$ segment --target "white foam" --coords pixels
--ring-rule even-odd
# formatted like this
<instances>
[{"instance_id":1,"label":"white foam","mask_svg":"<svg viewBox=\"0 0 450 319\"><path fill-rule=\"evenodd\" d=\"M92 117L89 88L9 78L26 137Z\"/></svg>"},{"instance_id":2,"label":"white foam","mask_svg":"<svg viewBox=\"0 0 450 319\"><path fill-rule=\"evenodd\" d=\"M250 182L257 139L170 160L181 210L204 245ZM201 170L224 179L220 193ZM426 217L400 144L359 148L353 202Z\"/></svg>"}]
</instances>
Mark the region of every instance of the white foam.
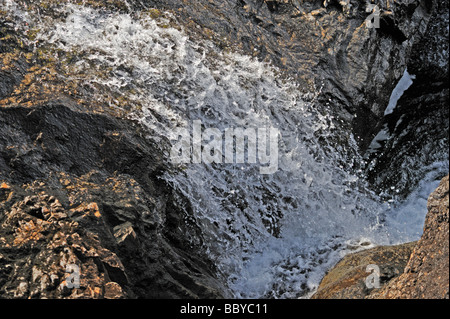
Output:
<instances>
[{"instance_id":1,"label":"white foam","mask_svg":"<svg viewBox=\"0 0 450 319\"><path fill-rule=\"evenodd\" d=\"M398 100L400 99L403 94L412 84L414 79L415 79L415 75L410 75L407 70L406 68L402 76L391 94L390 99L388 105L385 110L384 115L392 114L397 105Z\"/></svg>"},{"instance_id":2,"label":"white foam","mask_svg":"<svg viewBox=\"0 0 450 319\"><path fill-rule=\"evenodd\" d=\"M174 139L174 127L189 127L194 120L200 120L207 127L222 129L230 127L275 127L281 130L280 149L280 170L272 175L259 175L259 165L245 164L198 164L180 165L163 177L191 201L195 221L204 231L205 246L196 248L206 250L228 281L236 297L262 297L268 295L279 298L308 296L315 289L326 270L351 249L369 247L375 243L386 243L391 241L389 230L382 221L388 206L378 199L346 163L345 153L351 151L333 143L333 137L344 134L324 106L320 111L311 100L319 91L304 97L294 82L281 78L275 68L244 55L224 52L210 41L192 42L183 31L170 27L170 20L155 20L147 15L137 18L128 14L110 13L76 5L66 5L68 16L64 21L48 21L47 26L41 25L39 38L44 45L50 45L80 59L70 71L88 84L96 88L96 94L125 95L133 111L131 116L163 136ZM187 235L195 246L199 242L194 233ZM403 240L402 233L397 231L395 240ZM368 246L357 246L362 242L370 242ZM350 145L356 145L349 134ZM398 220L404 220L400 211Z\"/></svg>"},{"instance_id":3,"label":"white foam","mask_svg":"<svg viewBox=\"0 0 450 319\"><path fill-rule=\"evenodd\" d=\"M443 176L449 172L449 164L446 162L436 162L428 167L424 168L428 172L416 188L405 200L401 201L396 200L395 198L391 200L392 204L387 214L386 225L389 229L390 243L395 244L418 240L423 232L423 228L427 211L427 203L429 195L435 190Z\"/></svg>"}]
</instances>

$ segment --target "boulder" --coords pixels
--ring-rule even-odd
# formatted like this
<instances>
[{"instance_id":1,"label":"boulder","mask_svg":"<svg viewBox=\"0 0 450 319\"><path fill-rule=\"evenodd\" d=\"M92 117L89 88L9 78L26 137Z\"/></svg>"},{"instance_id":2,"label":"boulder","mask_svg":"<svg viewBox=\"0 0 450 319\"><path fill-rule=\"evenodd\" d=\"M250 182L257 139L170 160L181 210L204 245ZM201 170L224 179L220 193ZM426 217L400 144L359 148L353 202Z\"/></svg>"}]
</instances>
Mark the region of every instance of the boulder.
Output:
<instances>
[{"instance_id":1,"label":"boulder","mask_svg":"<svg viewBox=\"0 0 450 319\"><path fill-rule=\"evenodd\" d=\"M382 246L350 254L346 256L334 267L325 275L320 284L317 291L312 297L312 299L363 299L371 293L373 287L378 284L381 288L391 279L400 275L403 271L415 246L415 242L394 246ZM380 276L368 285L366 283L367 278L372 274Z\"/></svg>"}]
</instances>

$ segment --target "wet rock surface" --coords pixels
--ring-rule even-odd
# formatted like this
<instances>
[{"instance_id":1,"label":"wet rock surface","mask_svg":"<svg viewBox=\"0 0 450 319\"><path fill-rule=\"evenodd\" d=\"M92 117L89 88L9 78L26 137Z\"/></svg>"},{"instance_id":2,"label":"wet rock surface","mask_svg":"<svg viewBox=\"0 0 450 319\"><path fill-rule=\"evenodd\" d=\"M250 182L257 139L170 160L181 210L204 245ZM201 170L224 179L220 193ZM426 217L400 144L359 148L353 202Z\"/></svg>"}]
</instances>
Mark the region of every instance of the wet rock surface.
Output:
<instances>
[{"instance_id":1,"label":"wet rock surface","mask_svg":"<svg viewBox=\"0 0 450 319\"><path fill-rule=\"evenodd\" d=\"M224 51L239 51L276 65L291 81L298 81L305 92L321 91L316 105L331 105L333 116L346 133L335 141L348 149L351 134L359 145L360 154L364 154L375 135L385 126L391 135L380 150L368 158L368 163L353 164L355 169L362 168L377 192L389 191L391 187L402 190L400 195L406 196L428 170L422 168L438 160L445 160L442 149L448 148L448 85L448 1L380 1L376 3L380 11L379 28L367 27L369 14L366 1L303 1L291 0L261 1L257 0L219 1L196 0L187 2L176 0L150 0L146 1L128 1L126 5L120 1L87 1L86 6L122 12L144 11L154 18L162 17L165 10L176 18L168 25L183 29L192 40L210 39ZM119 108L113 111L120 116L130 107L123 96L101 96L102 103L92 96L92 90L105 88L92 88L70 80L70 71L65 63L73 64L78 60L77 56L65 58L45 47L32 51L39 43L35 35L39 30L27 29L25 37L18 35L14 26L17 21L0 21L1 50L4 64L1 71L0 106L15 103L26 106L49 102L49 97L70 95L86 109L111 111L106 105L119 102ZM413 85L400 100L393 114L385 116L384 111L389 101L390 94L406 68L417 77ZM41 6L29 1L23 2L27 11L39 11L56 19L63 14L56 10L61 4L53 0L47 0ZM407 164L411 169L404 169Z\"/></svg>"},{"instance_id":2,"label":"wet rock surface","mask_svg":"<svg viewBox=\"0 0 450 319\"><path fill-rule=\"evenodd\" d=\"M449 1L376 1L380 13L379 28L368 28L366 24L371 13L367 11L367 1L306 1L284 0L268 1L246 0L220 2L201 0L185 2L174 0L153 0L145 2L149 6L172 11L184 21L186 30L193 38L201 36L212 39L226 50L239 50L275 65L288 74L307 91L321 91L318 101L319 105L331 105L338 123L354 136L361 154L365 154L373 138L387 126L390 137L375 154L366 157L368 162L359 164L377 192L387 192L391 196L405 197L432 168L428 167L437 161L448 161L448 156L444 150L448 149L448 106L449 101L448 80L448 45ZM394 113L385 117L384 112L389 102L390 95L406 68L417 77L413 84L400 100ZM343 145L348 144L349 134L338 141ZM400 190L399 194L390 192L391 188Z\"/></svg>"},{"instance_id":3,"label":"wet rock surface","mask_svg":"<svg viewBox=\"0 0 450 319\"><path fill-rule=\"evenodd\" d=\"M220 284L212 262L202 253L201 234L197 226L189 223L189 204L157 178L167 167L161 160L160 150L148 138L144 139L132 123L104 115L97 115L79 112L74 105L67 102L33 108L13 107L0 109L0 125L2 132L0 139L0 178L2 182L0 208L0 297L8 298L218 298L226 294L226 288ZM72 274L65 269L73 264L80 268L80 288L68 289L66 279ZM197 239L197 245L193 248L189 235Z\"/></svg>"},{"instance_id":4,"label":"wet rock surface","mask_svg":"<svg viewBox=\"0 0 450 319\"><path fill-rule=\"evenodd\" d=\"M202 231L193 221L190 202L158 177L166 171L174 169L163 159L169 143L125 118L129 104L117 97L121 108L112 108L110 101L92 99L99 87L88 87L71 79L65 61L77 62L76 56L65 59L44 47L36 50L35 29L23 34L17 31L15 21L0 11L0 297L9 298L215 298L228 296L228 290L216 271L214 263L203 254ZM380 28L366 28L366 2L353 0L346 5L336 1L252 0L206 1L149 0L145 1L127 1L131 8L120 1L87 1L85 5L124 12L152 8L147 13L158 18L165 9L175 16L190 37L212 40L225 51L239 51L272 63L301 84L306 92L321 90L318 103L331 105L345 132L342 143L346 146L348 134L354 134L363 153L379 129L387 122L394 138L388 141L370 172L374 186L387 189L399 181L405 185L416 177L397 175L405 171L397 167L413 154L409 161L422 165L440 159L440 150L448 148L448 49L448 40L441 30L448 21L448 2L410 0L378 2L381 12ZM383 113L390 95L405 67L418 77L412 88L405 93L394 113L386 118ZM49 15L58 15L52 8L61 4L53 0L39 2L23 1L29 11L38 9ZM80 269L80 288L67 289L67 265L78 265ZM359 288L357 294L361 297L368 293ZM424 154L419 161L414 154Z\"/></svg>"},{"instance_id":5,"label":"wet rock surface","mask_svg":"<svg viewBox=\"0 0 450 319\"><path fill-rule=\"evenodd\" d=\"M433 169L432 164L439 161L448 161L445 155L446 151L449 147L449 107L449 97L448 48L449 1L440 1L433 6L431 18L426 30L424 37L413 45L411 56L407 63L408 72L416 76L411 87L402 95L392 113L385 116L380 122L379 127L385 127L389 136L382 146L369 160L368 177L372 184L380 189L389 190L390 186L403 190L403 194L408 194L425 174Z\"/></svg>"}]
</instances>

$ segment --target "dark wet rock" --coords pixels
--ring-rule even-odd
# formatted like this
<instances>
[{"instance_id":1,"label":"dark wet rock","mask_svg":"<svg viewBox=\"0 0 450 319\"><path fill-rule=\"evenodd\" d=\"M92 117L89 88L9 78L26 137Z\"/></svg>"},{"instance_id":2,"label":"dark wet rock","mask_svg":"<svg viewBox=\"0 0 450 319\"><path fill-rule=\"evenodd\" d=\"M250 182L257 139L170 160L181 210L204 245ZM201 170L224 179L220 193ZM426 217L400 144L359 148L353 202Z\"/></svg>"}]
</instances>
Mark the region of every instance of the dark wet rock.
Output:
<instances>
[{"instance_id":1,"label":"dark wet rock","mask_svg":"<svg viewBox=\"0 0 450 319\"><path fill-rule=\"evenodd\" d=\"M352 135L358 144L360 153L365 154L372 140L382 128L388 125L391 138L381 149L362 163L353 161L355 154L341 154L349 158L338 164L364 170L377 193L390 192L391 188L395 190L394 196L406 197L431 168L425 168L438 160L448 160L448 62L448 1L407 0L403 1L377 1L380 14L379 28L367 28L366 21L371 12L367 12L367 1L278 0L272 1L249 0L229 1L217 1L197 0L186 2L175 0L147 0L144 5L173 12L191 38L209 38L224 50L240 51L275 65L293 80L298 81L305 92L321 92L317 100L318 109L329 104L338 125L346 132L328 139L350 151ZM405 68L417 76L414 83L401 100L395 112L388 116L383 116L389 101L390 95L401 77ZM415 169L405 169L409 165Z\"/></svg>"},{"instance_id":2,"label":"dark wet rock","mask_svg":"<svg viewBox=\"0 0 450 319\"><path fill-rule=\"evenodd\" d=\"M139 128L131 122L106 115L81 112L75 102L58 103L28 108L12 106L0 109L0 175L1 187L0 210L0 296L4 298L185 298L217 298L226 295L227 290L218 280L214 265L202 252L201 232L197 226L186 222L189 211L189 203L157 177L170 168L162 160L161 149L151 139L143 138ZM66 266L75 264L80 268L80 287L70 289L65 283L70 274L66 272ZM188 241L188 236L196 238L196 242Z\"/></svg>"},{"instance_id":3,"label":"dark wet rock","mask_svg":"<svg viewBox=\"0 0 450 319\"><path fill-rule=\"evenodd\" d=\"M316 106L330 105L335 119L342 130L330 142L351 150L351 134L355 138L363 155L374 137L385 124L389 124L392 140L371 159L366 172L378 191L384 191L395 185L405 196L424 174L417 178L406 174L400 177L398 166L405 162L425 166L441 156L443 147L448 146L448 125L442 119L448 118L448 44L448 1L403 0L399 1L377 1L380 12L380 28L367 28L366 23L368 18L367 1L277 0L272 1L252 0L228 0L222 1L194 0L190 1L162 0L128 1L125 7L121 1L100 2L93 0L85 3L95 8L125 12L144 10L156 18L163 15L162 11L169 11L175 18L169 25L184 30L194 42L206 39L213 41L222 51L239 51L276 65L290 80L299 82L305 92L320 92ZM0 73L4 85L0 86L0 104L18 103L25 106L49 101L48 96L69 94L87 109L105 108L105 104L83 102L90 94L88 89L70 81L61 85L69 76L60 77L60 61L53 61L52 56L45 58L45 48L39 48L37 56L31 56L26 46L34 47L34 39L31 31L21 38L14 31L15 21L6 20L0 27L4 47L21 47L21 54L9 49L11 63ZM417 76L411 96L399 101L398 111L387 117L383 115L391 93L406 68ZM25 0L27 8L55 18L61 13L52 9L62 5L58 1L46 0L44 5ZM351 161L355 154L341 154L349 158L339 165L353 165L355 169L366 168L365 163ZM438 123L439 129L423 136L422 132L434 129L430 123ZM32 84L38 80L47 82L39 88ZM17 95L12 90L18 83L21 94ZM128 106L126 102L119 106L125 110ZM407 143L418 138L421 143ZM395 177L390 176L390 172L396 172ZM396 125L401 117L402 125ZM405 145L399 151L398 145Z\"/></svg>"},{"instance_id":4,"label":"dark wet rock","mask_svg":"<svg viewBox=\"0 0 450 319\"><path fill-rule=\"evenodd\" d=\"M432 7L432 16L426 30L424 37L413 45L411 56L407 64L408 72L416 76L412 85L398 101L397 106L391 114L386 115L380 123L380 127L386 127L389 137L378 151L369 157L369 163L368 178L375 187L389 192L390 188L402 190L400 195L404 196L410 193L427 173L435 169L432 164L440 161L448 162L449 137L449 75L448 71L449 51L449 35L448 31L449 17L449 1L440 1ZM435 178L442 178L444 174Z\"/></svg>"}]
</instances>

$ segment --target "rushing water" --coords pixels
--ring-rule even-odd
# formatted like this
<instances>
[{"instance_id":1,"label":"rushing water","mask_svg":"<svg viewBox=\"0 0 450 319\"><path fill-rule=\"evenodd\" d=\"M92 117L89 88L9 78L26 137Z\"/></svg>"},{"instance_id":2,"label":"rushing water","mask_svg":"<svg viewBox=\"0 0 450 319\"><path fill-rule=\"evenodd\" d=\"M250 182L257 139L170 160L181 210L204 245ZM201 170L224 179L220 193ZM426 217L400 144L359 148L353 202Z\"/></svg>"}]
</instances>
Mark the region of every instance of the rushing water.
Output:
<instances>
[{"instance_id":1,"label":"rushing water","mask_svg":"<svg viewBox=\"0 0 450 319\"><path fill-rule=\"evenodd\" d=\"M188 163L174 164L174 170L166 173L164 178L191 201L194 211L194 220L204 231L205 243L202 247L216 263L236 298L274 297L279 298L306 297L314 291L327 269L348 252L381 244L392 244L416 239L420 236L426 209L426 196L436 185L436 175L429 175L406 202L382 202L367 186L358 169L364 160L359 157L351 134L345 132L327 110L328 106L315 103L321 88L310 94L302 94L294 82L282 76L276 68L242 54L220 50L213 42L204 40L192 41L175 22L175 18L166 13L155 18L149 10L132 14L116 13L70 4L59 7L58 17L29 12L11 0L5 1L2 7L22 25L38 30L35 50L45 47L63 61L68 75L92 88L92 98L102 100L107 94L112 107L122 107L117 97L124 98L131 117L161 135L175 141L177 128L192 129L194 121L201 121L204 129L213 128L223 133L228 128L275 128L279 131L277 172L270 174L260 174L261 163ZM449 169L442 163L436 165L436 170Z\"/></svg>"}]
</instances>

